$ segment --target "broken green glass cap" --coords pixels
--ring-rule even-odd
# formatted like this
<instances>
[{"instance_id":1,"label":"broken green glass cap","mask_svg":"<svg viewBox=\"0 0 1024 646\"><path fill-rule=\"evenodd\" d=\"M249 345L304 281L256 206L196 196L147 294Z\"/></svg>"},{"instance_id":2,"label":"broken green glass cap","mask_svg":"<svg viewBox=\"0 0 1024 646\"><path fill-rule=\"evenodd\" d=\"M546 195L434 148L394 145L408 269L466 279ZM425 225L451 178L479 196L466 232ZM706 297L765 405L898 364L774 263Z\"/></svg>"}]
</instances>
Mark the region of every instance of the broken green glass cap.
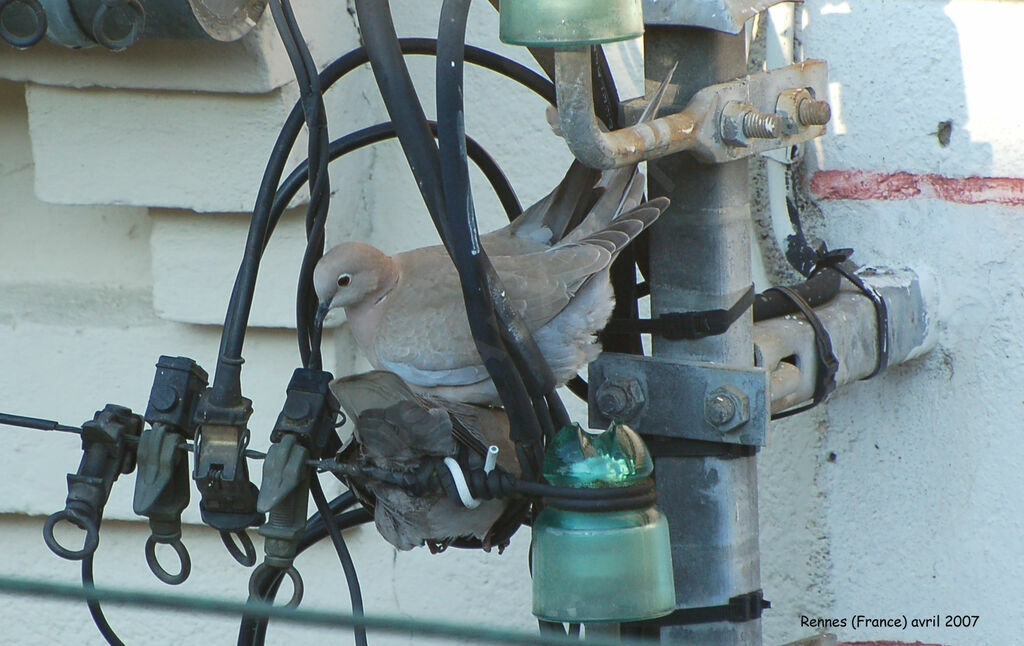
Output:
<instances>
[{"instance_id":1,"label":"broken green glass cap","mask_svg":"<svg viewBox=\"0 0 1024 646\"><path fill-rule=\"evenodd\" d=\"M500 10L500 37L503 42L528 46L577 47L630 39L642 35L644 31L641 0L502 0Z\"/></svg>"},{"instance_id":2,"label":"broken green glass cap","mask_svg":"<svg viewBox=\"0 0 1024 646\"><path fill-rule=\"evenodd\" d=\"M543 464L543 475L552 485L570 487L620 487L632 485L650 477L653 471L653 461L647 448L638 434L625 424L614 422L606 432L595 435L586 432L577 424L562 428L555 436L546 451Z\"/></svg>"},{"instance_id":3,"label":"broken green glass cap","mask_svg":"<svg viewBox=\"0 0 1024 646\"><path fill-rule=\"evenodd\" d=\"M675 606L675 593L668 523L654 505L645 508L606 512L575 511L548 506L541 511L533 524L533 613L541 619L560 622L631 621L656 618L671 613ZM558 432L548 446L543 465L544 476L553 486L581 488L625 487L651 477L654 465L649 451L637 433L624 424L614 423L608 431L595 435L589 434L578 425L568 426Z\"/></svg>"}]
</instances>

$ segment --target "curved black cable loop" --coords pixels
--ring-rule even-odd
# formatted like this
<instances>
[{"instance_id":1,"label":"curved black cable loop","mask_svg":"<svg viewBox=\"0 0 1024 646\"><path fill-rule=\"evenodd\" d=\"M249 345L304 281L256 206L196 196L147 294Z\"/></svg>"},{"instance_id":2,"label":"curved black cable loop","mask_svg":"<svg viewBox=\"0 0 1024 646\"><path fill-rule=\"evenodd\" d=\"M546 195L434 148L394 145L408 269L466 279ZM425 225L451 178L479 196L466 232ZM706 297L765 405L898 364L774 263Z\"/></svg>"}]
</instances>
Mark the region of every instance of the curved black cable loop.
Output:
<instances>
[{"instance_id":1,"label":"curved black cable loop","mask_svg":"<svg viewBox=\"0 0 1024 646\"><path fill-rule=\"evenodd\" d=\"M522 207L508 179L495 161L479 143L467 136L467 150L470 158L475 162L490 184L510 219L522 213ZM331 142L329 150L330 161L334 161L345 155L367 146L397 137L394 125L390 122L384 122L348 134ZM272 233L284 211L302 186L306 183L308 176L306 170L309 160L305 160L281 183L271 213L267 232ZM428 121L432 131L436 135L436 122Z\"/></svg>"},{"instance_id":2,"label":"curved black cable loop","mask_svg":"<svg viewBox=\"0 0 1024 646\"><path fill-rule=\"evenodd\" d=\"M261 257L269 234L267 227L271 209L287 159L303 123L302 103L297 103L287 118L271 152L258 193L243 256L231 294L225 320L211 396L214 403L222 405L235 403L241 395L240 389L241 353ZM478 47L466 46L466 61L500 74L521 84L554 105L555 95L553 83L521 64ZM365 48L357 48L336 59L319 74L321 87L325 91L351 71L370 61ZM404 55L433 55L436 51L436 40L422 38L399 39L399 47Z\"/></svg>"},{"instance_id":3,"label":"curved black cable loop","mask_svg":"<svg viewBox=\"0 0 1024 646\"><path fill-rule=\"evenodd\" d=\"M358 502L354 492L346 491L328 503L328 507L335 518L338 526L343 530L374 520L372 513L362 507L352 511L345 511ZM242 646L260 646L264 643L266 631L269 620L265 618L258 619L244 616L240 624L237 645ZM305 528L298 541L296 555L300 555L310 547L327 536L328 532L320 512L316 511L307 521ZM258 596L249 598L273 603L283 578L283 572L270 572L258 582Z\"/></svg>"},{"instance_id":4,"label":"curved black cable loop","mask_svg":"<svg viewBox=\"0 0 1024 646\"><path fill-rule=\"evenodd\" d=\"M314 471L310 484L310 492L315 504L323 519L344 571L350 595L353 617L363 617L363 603L358 578L353 561L343 537L328 504L318 477ZM353 628L356 646L367 646L366 630L364 626L356 626Z\"/></svg>"},{"instance_id":5,"label":"curved black cable loop","mask_svg":"<svg viewBox=\"0 0 1024 646\"><path fill-rule=\"evenodd\" d=\"M101 634L110 646L125 646L124 642L119 638L110 625L105 616L99 601L95 600L87 600L87 604L89 611L94 623ZM89 553L82 561L82 569L81 571L83 588L95 588L93 571L94 559L94 553Z\"/></svg>"}]
</instances>

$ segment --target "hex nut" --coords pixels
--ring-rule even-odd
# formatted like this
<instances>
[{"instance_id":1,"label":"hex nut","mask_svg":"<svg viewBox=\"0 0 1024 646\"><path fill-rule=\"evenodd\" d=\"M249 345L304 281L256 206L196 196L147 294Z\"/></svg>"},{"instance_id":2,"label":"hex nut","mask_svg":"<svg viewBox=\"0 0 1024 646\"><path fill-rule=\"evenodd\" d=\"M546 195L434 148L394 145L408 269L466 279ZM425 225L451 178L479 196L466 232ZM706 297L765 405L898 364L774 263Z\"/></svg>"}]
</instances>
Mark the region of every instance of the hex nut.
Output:
<instances>
[{"instance_id":1,"label":"hex nut","mask_svg":"<svg viewBox=\"0 0 1024 646\"><path fill-rule=\"evenodd\" d=\"M730 385L726 385L715 389L708 394L705 400L705 420L723 433L731 431L743 425L748 421L750 416L749 405L749 398L740 390Z\"/></svg>"},{"instance_id":2,"label":"hex nut","mask_svg":"<svg viewBox=\"0 0 1024 646\"><path fill-rule=\"evenodd\" d=\"M620 421L626 421L635 418L646 404L646 399L643 387L636 378L611 378L602 382L598 388L595 396L595 400L598 409L603 416Z\"/></svg>"}]
</instances>

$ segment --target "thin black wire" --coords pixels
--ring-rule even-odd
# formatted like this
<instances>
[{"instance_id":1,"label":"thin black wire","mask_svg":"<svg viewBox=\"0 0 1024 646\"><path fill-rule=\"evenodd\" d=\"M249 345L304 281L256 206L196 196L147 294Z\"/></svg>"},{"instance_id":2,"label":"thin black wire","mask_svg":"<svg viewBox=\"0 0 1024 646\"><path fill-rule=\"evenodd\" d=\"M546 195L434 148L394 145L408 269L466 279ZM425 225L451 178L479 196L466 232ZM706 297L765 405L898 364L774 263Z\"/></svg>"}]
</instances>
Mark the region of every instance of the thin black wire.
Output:
<instances>
[{"instance_id":1,"label":"thin black wire","mask_svg":"<svg viewBox=\"0 0 1024 646\"><path fill-rule=\"evenodd\" d=\"M356 497L350 490L333 499L328 505L338 527L344 530L373 521L373 514L363 506L351 511L344 511L357 502ZM237 646L262 646L265 640L269 619L244 616L240 625ZM328 536L327 526L318 510L307 521L306 526L298 541L296 554L300 555L313 545ZM273 603L284 577L282 572L268 571L268 576L258 583L259 597L256 599Z\"/></svg>"},{"instance_id":2,"label":"thin black wire","mask_svg":"<svg viewBox=\"0 0 1024 646\"><path fill-rule=\"evenodd\" d=\"M99 601L95 600L88 600L87 604L89 611L94 623L101 634L110 646L125 646L124 642L119 638L110 625L104 614ZM93 567L94 563L94 552L87 555L82 562L82 583L84 588L95 588Z\"/></svg>"},{"instance_id":3,"label":"thin black wire","mask_svg":"<svg viewBox=\"0 0 1024 646\"><path fill-rule=\"evenodd\" d=\"M325 498L318 476L314 471L310 486L310 491L315 504L323 519L345 573L350 596L353 615L358 618L363 616L364 612L361 592L355 566L343 537ZM366 629L362 626L354 627L354 633L356 646L367 646Z\"/></svg>"},{"instance_id":4,"label":"thin black wire","mask_svg":"<svg viewBox=\"0 0 1024 646\"><path fill-rule=\"evenodd\" d=\"M522 207L508 179L496 162L479 143L467 136L467 149L470 158L475 162L491 185L510 220L522 213ZM348 134L330 143L329 158L332 162L345 155L367 146L397 137L395 126L390 122L384 122ZM272 233L288 204L308 179L307 170L308 160L304 160L281 184L271 212L268 231ZM430 128L436 135L436 122L429 121Z\"/></svg>"}]
</instances>

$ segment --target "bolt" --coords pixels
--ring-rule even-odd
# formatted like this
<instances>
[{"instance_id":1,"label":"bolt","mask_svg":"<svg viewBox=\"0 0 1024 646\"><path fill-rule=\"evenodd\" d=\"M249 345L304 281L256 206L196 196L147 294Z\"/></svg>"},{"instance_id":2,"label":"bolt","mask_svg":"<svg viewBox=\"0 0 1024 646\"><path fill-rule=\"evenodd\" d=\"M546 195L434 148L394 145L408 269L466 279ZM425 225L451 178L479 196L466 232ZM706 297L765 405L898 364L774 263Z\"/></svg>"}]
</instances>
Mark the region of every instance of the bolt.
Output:
<instances>
[{"instance_id":1,"label":"bolt","mask_svg":"<svg viewBox=\"0 0 1024 646\"><path fill-rule=\"evenodd\" d=\"M779 137L785 122L776 114L759 112L751 104L735 101L731 101L724 106L719 118L719 134L725 143L735 146L747 146L750 138L771 139Z\"/></svg>"},{"instance_id":2,"label":"bolt","mask_svg":"<svg viewBox=\"0 0 1024 646\"><path fill-rule=\"evenodd\" d=\"M779 137L782 126L781 120L779 116L773 113L763 113L753 110L742 112L742 131L744 136L752 138L771 139Z\"/></svg>"},{"instance_id":3,"label":"bolt","mask_svg":"<svg viewBox=\"0 0 1024 646\"><path fill-rule=\"evenodd\" d=\"M601 383L597 390L595 401L599 412L605 417L621 421L633 419L640 411L645 403L645 397L642 386L636 379L628 378L621 379L609 379Z\"/></svg>"},{"instance_id":4,"label":"bolt","mask_svg":"<svg viewBox=\"0 0 1024 646\"><path fill-rule=\"evenodd\" d=\"M705 400L705 418L707 422L714 426L722 433L728 432L740 427L748 421L750 416L748 397L740 390L730 385L726 385L718 388L708 394Z\"/></svg>"},{"instance_id":5,"label":"bolt","mask_svg":"<svg viewBox=\"0 0 1024 646\"><path fill-rule=\"evenodd\" d=\"M800 123L806 126L818 126L827 124L831 117L831 108L827 101L822 101L811 98L804 98L798 103L797 110L797 116Z\"/></svg>"},{"instance_id":6,"label":"bolt","mask_svg":"<svg viewBox=\"0 0 1024 646\"><path fill-rule=\"evenodd\" d=\"M728 397L723 394L714 395L707 403L706 412L709 421L716 426L722 426L728 423L735 415L735 404Z\"/></svg>"}]
</instances>

